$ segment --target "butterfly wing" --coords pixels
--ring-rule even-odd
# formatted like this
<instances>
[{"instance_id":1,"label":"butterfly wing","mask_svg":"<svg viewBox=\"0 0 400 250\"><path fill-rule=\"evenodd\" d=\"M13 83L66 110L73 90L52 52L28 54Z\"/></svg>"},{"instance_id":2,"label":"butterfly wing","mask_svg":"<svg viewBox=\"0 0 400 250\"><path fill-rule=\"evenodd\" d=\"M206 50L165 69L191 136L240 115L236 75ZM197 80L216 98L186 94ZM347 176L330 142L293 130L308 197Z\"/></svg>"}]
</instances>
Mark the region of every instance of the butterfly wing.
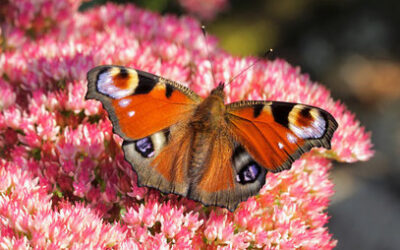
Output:
<instances>
[{"instance_id":1,"label":"butterfly wing","mask_svg":"<svg viewBox=\"0 0 400 250\"><path fill-rule=\"evenodd\" d=\"M157 76L152 74L129 68L120 66L105 65L94 68L88 72L88 91L86 97L88 99L95 99L101 101L105 109L106 109L113 124L114 131L124 139L134 140L143 138L169 127L177 123L182 120L190 114L201 100L199 96L189 89L179 84Z\"/></svg>"},{"instance_id":2,"label":"butterfly wing","mask_svg":"<svg viewBox=\"0 0 400 250\"><path fill-rule=\"evenodd\" d=\"M321 147L330 148L330 141L338 125L334 118L327 112L319 108L302 104L279 102L253 101L243 101L227 105L229 124L232 132L236 137L239 142L259 164L273 172L289 169L294 160L298 159L302 154L308 151L313 147Z\"/></svg>"},{"instance_id":3,"label":"butterfly wing","mask_svg":"<svg viewBox=\"0 0 400 250\"><path fill-rule=\"evenodd\" d=\"M86 98L100 100L107 111L112 122L114 131L124 139L123 146L125 157L137 173L139 185L154 187L166 192L185 194L188 187L186 173L190 139L190 135L186 128L187 121L201 100L201 98L189 89L179 84L146 72L120 66L107 65L96 67L88 72L88 90Z\"/></svg>"},{"instance_id":4,"label":"butterfly wing","mask_svg":"<svg viewBox=\"0 0 400 250\"><path fill-rule=\"evenodd\" d=\"M125 140L122 147L125 155L125 159L131 164L138 176L138 185L156 188L165 193L173 193L187 196L190 183L187 173L190 162L190 148L192 137L191 130L187 129L183 123L178 123L170 127L166 130L158 132L149 136L135 141Z\"/></svg>"},{"instance_id":5,"label":"butterfly wing","mask_svg":"<svg viewBox=\"0 0 400 250\"><path fill-rule=\"evenodd\" d=\"M211 139L212 144L207 162L204 166L204 170L196 182L190 188L189 198L201 201L205 205L223 206L233 211L241 201L245 201L251 196L257 194L265 182L266 173L270 171L275 172L290 168L291 164L305 152L309 151L313 147L321 147L330 148L330 141L338 125L334 118L327 112L316 107L292 103L256 101L244 101L226 105L227 111L226 119L229 132L224 135L218 134Z\"/></svg>"}]
</instances>

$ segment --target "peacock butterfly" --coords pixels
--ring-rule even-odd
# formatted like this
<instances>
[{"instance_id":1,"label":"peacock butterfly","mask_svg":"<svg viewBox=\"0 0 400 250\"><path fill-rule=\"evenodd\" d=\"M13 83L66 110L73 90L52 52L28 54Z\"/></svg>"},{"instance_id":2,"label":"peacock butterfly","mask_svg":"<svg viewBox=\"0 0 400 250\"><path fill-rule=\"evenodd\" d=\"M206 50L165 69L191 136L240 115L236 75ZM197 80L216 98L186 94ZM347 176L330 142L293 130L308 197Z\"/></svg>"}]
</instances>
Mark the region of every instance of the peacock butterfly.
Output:
<instances>
[{"instance_id":1,"label":"peacock butterfly","mask_svg":"<svg viewBox=\"0 0 400 250\"><path fill-rule=\"evenodd\" d=\"M264 184L267 171L276 172L289 169L294 161L313 147L321 147L330 148L330 141L338 125L332 115L319 108L303 104L268 101L241 101L228 104L224 103L224 84L220 84L204 99L185 86L149 73L121 66L106 65L94 68L88 72L88 90L86 98L99 100L107 111L116 133L123 138L123 149L126 159L132 166L138 176L138 185L156 188L165 193L174 193L199 201L204 204L225 207L233 211L240 202L257 193Z\"/></svg>"}]
</instances>

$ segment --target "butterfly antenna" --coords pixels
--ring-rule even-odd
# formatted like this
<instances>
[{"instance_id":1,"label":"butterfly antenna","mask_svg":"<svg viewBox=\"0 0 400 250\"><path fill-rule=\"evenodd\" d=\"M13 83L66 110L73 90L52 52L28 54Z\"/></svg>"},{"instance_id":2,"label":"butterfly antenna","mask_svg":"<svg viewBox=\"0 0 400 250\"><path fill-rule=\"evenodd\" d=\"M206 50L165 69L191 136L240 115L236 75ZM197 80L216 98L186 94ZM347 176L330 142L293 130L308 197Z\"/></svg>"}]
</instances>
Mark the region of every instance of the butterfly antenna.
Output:
<instances>
[{"instance_id":1,"label":"butterfly antenna","mask_svg":"<svg viewBox=\"0 0 400 250\"><path fill-rule=\"evenodd\" d=\"M216 83L215 74L214 74L212 62L210 58L210 55L208 47L207 38L207 34L205 25L202 25L201 27L203 35L206 48L207 60L209 61L211 69L210 67L210 69L213 80L214 86Z\"/></svg>"},{"instance_id":2,"label":"butterfly antenna","mask_svg":"<svg viewBox=\"0 0 400 250\"><path fill-rule=\"evenodd\" d=\"M271 47L269 50L264 53L262 57L259 58L254 62L245 68L240 72L232 78L229 81L226 85L228 85L232 82L238 77L251 68L262 60L268 58L272 55L273 51L273 50Z\"/></svg>"}]
</instances>

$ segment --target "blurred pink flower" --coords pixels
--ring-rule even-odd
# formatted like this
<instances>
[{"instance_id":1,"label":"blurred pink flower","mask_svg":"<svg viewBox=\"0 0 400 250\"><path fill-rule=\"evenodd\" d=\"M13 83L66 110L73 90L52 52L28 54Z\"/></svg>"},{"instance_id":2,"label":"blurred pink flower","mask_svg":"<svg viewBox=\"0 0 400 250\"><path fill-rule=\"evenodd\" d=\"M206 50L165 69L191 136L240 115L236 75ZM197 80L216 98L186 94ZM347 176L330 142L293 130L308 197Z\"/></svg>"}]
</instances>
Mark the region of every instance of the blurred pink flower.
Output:
<instances>
[{"instance_id":1,"label":"blurred pink flower","mask_svg":"<svg viewBox=\"0 0 400 250\"><path fill-rule=\"evenodd\" d=\"M204 20L211 20L215 18L218 13L224 11L228 6L229 2L226 0L202 0L204 1L198 0L179 0L179 2L182 6L184 8L190 13L195 15Z\"/></svg>"},{"instance_id":2,"label":"blurred pink flower","mask_svg":"<svg viewBox=\"0 0 400 250\"><path fill-rule=\"evenodd\" d=\"M0 104L0 110L6 109L10 106L15 103L16 95L11 85L7 82L0 78L0 97L1 95Z\"/></svg>"},{"instance_id":3,"label":"blurred pink flower","mask_svg":"<svg viewBox=\"0 0 400 250\"><path fill-rule=\"evenodd\" d=\"M121 6L110 4L81 13L76 10L81 1L65 0L21 0L8 2L0 7L0 12L5 18L0 22L1 34L4 39L0 58L0 182L0 248L109 248L114 247L140 249L145 248L283 248L332 249L336 243L325 226L328 220L325 210L333 193L333 185L327 176L332 160L351 162L369 159L373 154L369 135L343 104L331 98L328 90L312 81L297 68L280 59L261 62L240 76L227 87L227 100L252 99L264 99L300 102L321 107L333 114L340 125L333 138L331 150L314 149L295 162L291 170L275 174L268 173L266 183L259 194L242 203L233 214L222 208L205 207L198 203L175 195L164 195L156 190L137 186L137 177L129 164L125 162L121 149L122 139L113 134L110 121L98 102L84 100L86 89L86 71L99 64L120 64L151 72L180 82L204 96L215 86L211 73L212 66L218 81L227 81L252 62L256 58L236 58L217 48L217 40L210 35L205 42L199 23L190 17L163 16L128 5ZM207 59L205 47L207 41L212 64Z\"/></svg>"}]
</instances>

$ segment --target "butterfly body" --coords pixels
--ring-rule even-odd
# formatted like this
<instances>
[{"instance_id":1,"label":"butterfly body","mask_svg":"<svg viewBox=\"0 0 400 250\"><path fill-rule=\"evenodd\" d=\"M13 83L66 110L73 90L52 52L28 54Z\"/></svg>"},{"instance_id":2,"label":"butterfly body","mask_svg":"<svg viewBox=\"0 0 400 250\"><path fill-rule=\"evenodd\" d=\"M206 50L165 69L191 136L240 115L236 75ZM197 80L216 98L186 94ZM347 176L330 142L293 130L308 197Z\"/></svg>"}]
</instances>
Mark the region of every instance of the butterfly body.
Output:
<instances>
[{"instance_id":1,"label":"butterfly body","mask_svg":"<svg viewBox=\"0 0 400 250\"><path fill-rule=\"evenodd\" d=\"M268 171L276 172L290 168L292 162L305 152L316 146L330 147L330 139L338 125L332 116L324 110L311 106L293 103L258 101L244 101L228 104L224 103L224 85L221 84L211 91L210 95L203 99L189 89L175 82L141 71L119 66L98 66L88 72L88 89L87 98L100 100L106 109L113 124L114 131L124 139L123 148L126 160L130 163L138 175L138 184L142 186L154 187L165 193L175 193L201 202L206 205L213 205L226 207L232 211L240 202L257 193L265 182L265 176Z\"/></svg>"}]
</instances>

